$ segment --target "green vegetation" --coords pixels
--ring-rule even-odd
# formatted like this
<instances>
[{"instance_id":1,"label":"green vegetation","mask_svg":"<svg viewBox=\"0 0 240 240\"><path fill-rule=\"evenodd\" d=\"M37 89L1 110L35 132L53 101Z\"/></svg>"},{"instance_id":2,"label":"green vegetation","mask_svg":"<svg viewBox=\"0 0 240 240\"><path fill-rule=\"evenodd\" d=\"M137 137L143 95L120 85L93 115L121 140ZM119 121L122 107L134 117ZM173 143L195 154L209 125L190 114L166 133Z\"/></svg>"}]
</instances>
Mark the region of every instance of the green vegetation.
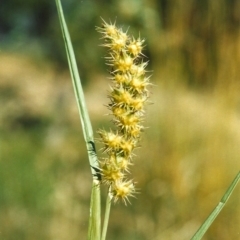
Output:
<instances>
[{"instance_id":1,"label":"green vegetation","mask_svg":"<svg viewBox=\"0 0 240 240\"><path fill-rule=\"evenodd\" d=\"M239 45L238 16L239 6L236 1L222 1L215 6L213 2L193 1L186 7L183 2L149 1L140 5L135 1L122 1L120 5L115 1L103 1L102 6L92 5L91 12L85 11L86 1L82 5L78 2L70 1L65 6L78 61L83 80L89 84L85 88L87 102L93 125L94 131L101 127L108 128L102 105L106 103L104 99L107 83L105 71L100 71L102 62L98 40L94 26L100 24L99 14L106 19L118 15L118 21L131 25L131 31L141 31L141 35L146 37L148 48L145 55L150 56L151 64L150 69L154 69L152 80L157 86L152 89L154 105L148 107L146 125L151 127L145 133L141 143L143 147L137 150L138 162L134 167L133 173L141 192L128 208L116 203L111 214L111 220L108 235L108 239L190 239L201 224L215 206L239 170L239 84ZM18 31L1 31L1 39L5 38L0 58L0 229L0 239L70 239L86 239L91 178L76 106L68 72L59 68L65 56L55 9L52 5L50 17L53 21L48 21L42 26L55 31L43 31L41 38L38 32L38 21L34 22L36 35L19 23L22 28ZM204 239L238 239L239 235L238 231L240 211L238 186L228 203L206 234ZM5 2L3 9L12 12L6 16L17 18L17 10L32 9L26 0L23 8L9 8ZM56 51L58 55L53 56L50 62L45 58ZM39 47L44 50L42 58L38 57ZM21 13L18 18L28 19L26 14ZM45 40L53 41L48 44ZM7 15L0 14L2 18Z\"/></svg>"}]
</instances>

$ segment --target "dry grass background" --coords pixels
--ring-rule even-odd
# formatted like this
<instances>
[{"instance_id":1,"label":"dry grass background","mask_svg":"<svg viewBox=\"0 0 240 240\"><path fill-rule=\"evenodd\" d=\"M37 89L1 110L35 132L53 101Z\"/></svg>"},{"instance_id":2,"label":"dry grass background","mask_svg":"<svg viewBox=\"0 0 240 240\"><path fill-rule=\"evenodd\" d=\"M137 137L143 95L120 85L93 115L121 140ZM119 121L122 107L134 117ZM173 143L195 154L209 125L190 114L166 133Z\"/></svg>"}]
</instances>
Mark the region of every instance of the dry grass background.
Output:
<instances>
[{"instance_id":1,"label":"dry grass background","mask_svg":"<svg viewBox=\"0 0 240 240\"><path fill-rule=\"evenodd\" d=\"M153 65L154 73L152 80L156 86L152 87L152 103L147 108L146 130L141 143L142 147L136 150L137 157L133 169L133 175L141 192L136 199L132 199L132 205L126 207L122 204L117 204L112 208L108 239L136 239L140 240L175 239L183 240L190 238L220 199L227 187L239 170L240 135L239 96L239 73L238 66L239 58L231 60L231 64L226 63L232 56L229 51L231 47L224 45L223 49L215 87L207 91L189 88L173 69L178 69L177 60L171 63L173 67L168 66L169 60L161 69L155 60ZM68 72L60 72L50 63L42 63L27 56L2 52L0 58L0 129L1 133L0 140L0 239L19 239L30 240L34 239L65 240L86 239L91 178L76 105ZM230 200L203 239L210 240L240 239L240 195L238 186ZM100 127L109 125L110 118L104 115L108 110L103 106L107 101L106 94L108 87L108 80L101 74L93 73L91 81L85 88L86 98L95 131ZM225 54L230 54L228 59Z\"/></svg>"}]
</instances>

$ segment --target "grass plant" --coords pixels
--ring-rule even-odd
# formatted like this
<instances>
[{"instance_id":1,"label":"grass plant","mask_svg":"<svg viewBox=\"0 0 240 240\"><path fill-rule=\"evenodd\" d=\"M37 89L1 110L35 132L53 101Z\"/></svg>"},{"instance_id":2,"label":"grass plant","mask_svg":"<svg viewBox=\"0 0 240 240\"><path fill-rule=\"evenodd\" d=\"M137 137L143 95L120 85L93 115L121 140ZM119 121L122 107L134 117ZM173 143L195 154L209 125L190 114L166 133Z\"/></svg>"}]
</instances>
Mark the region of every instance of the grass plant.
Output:
<instances>
[{"instance_id":1,"label":"grass plant","mask_svg":"<svg viewBox=\"0 0 240 240\"><path fill-rule=\"evenodd\" d=\"M122 29L118 28L112 23L108 24L103 19L103 26L96 29L102 34L105 41L103 46L109 48L109 55L106 59L108 64L111 68L110 74L111 74L112 85L109 95L110 102L108 106L113 116L113 122L116 126L116 130L99 130L100 139L99 140L103 145L103 151L107 156L99 160L97 156L92 128L86 105L72 45L62 9L60 0L56 0L56 3L66 49L68 61L82 126L84 137L89 158L89 164L93 179L90 208L88 240L105 240L108 226L110 211L112 201L116 202L121 199L126 205L130 197L134 196L136 192L134 181L126 179L129 172L129 166L133 164L132 160L134 155L133 151L138 145L140 134L144 128L141 124L145 113L143 108L148 99L148 93L147 86L150 85L149 78L145 76L147 63L142 60L143 40L130 37ZM191 239L196 240L201 239L205 233L224 206L229 198L240 179L240 173L238 173L221 200L217 206L198 230ZM100 183L106 184L108 188L108 196L106 201L105 216L103 227L101 231Z\"/></svg>"}]
</instances>

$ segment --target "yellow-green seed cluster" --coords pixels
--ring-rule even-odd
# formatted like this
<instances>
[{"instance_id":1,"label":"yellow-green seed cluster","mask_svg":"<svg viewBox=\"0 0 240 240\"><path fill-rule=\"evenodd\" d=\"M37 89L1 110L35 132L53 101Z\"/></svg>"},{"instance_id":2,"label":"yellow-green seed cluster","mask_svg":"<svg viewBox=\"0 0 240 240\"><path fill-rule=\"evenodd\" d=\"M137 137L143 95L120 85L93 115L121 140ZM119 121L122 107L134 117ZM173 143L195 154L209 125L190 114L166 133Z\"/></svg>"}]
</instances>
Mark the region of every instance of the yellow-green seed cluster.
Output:
<instances>
[{"instance_id":1,"label":"yellow-green seed cluster","mask_svg":"<svg viewBox=\"0 0 240 240\"><path fill-rule=\"evenodd\" d=\"M113 24L108 24L103 20L103 26L96 29L103 35L104 42L103 46L109 48L109 54L107 58L107 63L111 68L111 76L112 84L109 96L110 102L108 106L114 117L113 121L118 130L108 132L104 130L99 131L101 141L104 145L104 151L109 156L103 159L100 163L103 182L110 186L110 192L115 202L121 198L125 203L129 196L133 196L135 189L134 184L132 180L126 180L126 173L129 172L129 167L132 163L133 151L136 147L138 143L140 134L143 129L142 123L144 112L143 107L148 98L148 92L147 87L149 84L149 77L145 77L147 63L142 60L143 55L142 52L144 40L129 37L126 32L124 32Z\"/></svg>"}]
</instances>

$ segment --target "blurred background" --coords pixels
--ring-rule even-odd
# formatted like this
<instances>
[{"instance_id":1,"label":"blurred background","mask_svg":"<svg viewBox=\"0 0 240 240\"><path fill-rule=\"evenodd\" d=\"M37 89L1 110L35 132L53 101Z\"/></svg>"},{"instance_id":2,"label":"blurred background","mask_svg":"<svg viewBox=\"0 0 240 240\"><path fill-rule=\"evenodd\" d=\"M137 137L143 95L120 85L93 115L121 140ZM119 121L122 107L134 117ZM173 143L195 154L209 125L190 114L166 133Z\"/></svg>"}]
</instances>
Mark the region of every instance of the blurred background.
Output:
<instances>
[{"instance_id":1,"label":"blurred background","mask_svg":"<svg viewBox=\"0 0 240 240\"><path fill-rule=\"evenodd\" d=\"M105 49L100 48L101 40L94 27L102 25L100 16L119 25L136 37L140 36L146 40L145 54L149 61L149 74L154 85L151 89L153 104L147 105L145 126L148 127L142 136L141 147L136 150L135 164L131 170L140 192L128 207L121 203L112 206L108 235L108 239L154 240L189 239L216 205L239 170L240 134L240 1L236 0L201 1L193 0L81 0L69 0L62 3L74 48L94 130L112 127L105 105L108 101L106 95L109 88L108 71L104 64ZM86 239L87 233L91 184L91 176L84 142L67 63L63 41L54 1L15 0L7 1L2 0L0 10L0 239L9 240L69 240ZM232 196L203 239L208 240L240 239L240 186L237 187ZM103 185L103 207L107 189Z\"/></svg>"}]
</instances>

